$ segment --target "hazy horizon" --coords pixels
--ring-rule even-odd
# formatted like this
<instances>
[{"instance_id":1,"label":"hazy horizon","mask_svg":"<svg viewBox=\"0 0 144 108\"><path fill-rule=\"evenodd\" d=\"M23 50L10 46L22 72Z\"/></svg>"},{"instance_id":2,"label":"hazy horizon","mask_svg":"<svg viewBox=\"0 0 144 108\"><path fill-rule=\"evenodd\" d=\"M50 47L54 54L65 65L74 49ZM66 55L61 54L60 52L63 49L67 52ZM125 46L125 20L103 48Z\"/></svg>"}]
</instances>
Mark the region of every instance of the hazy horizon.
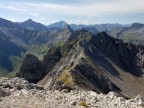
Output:
<instances>
[{"instance_id":1,"label":"hazy horizon","mask_svg":"<svg viewBox=\"0 0 144 108\"><path fill-rule=\"evenodd\" d=\"M68 1L62 0L30 0L19 0L21 1L14 0L10 0L4 1L6 0L1 0L0 5L0 17L14 22L22 22L28 20L26 19L31 19L37 22L39 22L45 25L60 21L64 21L68 23L69 24L83 24L87 25L92 24L102 24L109 23L116 24L114 23L125 24L131 24L136 22L140 23L144 23L144 1L142 0L114 0L88 0L90 1L84 0L66 0Z\"/></svg>"},{"instance_id":2,"label":"hazy horizon","mask_svg":"<svg viewBox=\"0 0 144 108\"><path fill-rule=\"evenodd\" d=\"M47 26L51 24L57 23L61 21L66 22L64 23L70 24L83 25L87 25L85 26L91 25L95 25L108 24L114 24L127 25L131 25L135 23L144 24L144 23L138 22L133 22L128 24L114 23L105 23L97 24L99 23L87 24L80 24L82 23L78 24L74 23L69 23L65 21L61 20L57 21L47 24L41 23L43 22L38 22L30 18L28 19L26 19L22 21L12 21L12 20L0 17L0 18L10 21L14 23L22 23L26 21L31 20L37 23L43 24L43 25Z\"/></svg>"}]
</instances>

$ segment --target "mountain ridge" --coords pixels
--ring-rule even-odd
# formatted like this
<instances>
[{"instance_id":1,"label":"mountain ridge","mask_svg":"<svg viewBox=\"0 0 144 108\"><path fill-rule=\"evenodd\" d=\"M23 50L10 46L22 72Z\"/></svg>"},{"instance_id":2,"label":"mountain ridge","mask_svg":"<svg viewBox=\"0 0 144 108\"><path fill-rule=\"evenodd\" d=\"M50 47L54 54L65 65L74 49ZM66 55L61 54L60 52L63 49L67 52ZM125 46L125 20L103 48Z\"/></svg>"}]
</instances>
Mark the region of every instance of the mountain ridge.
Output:
<instances>
[{"instance_id":1,"label":"mountain ridge","mask_svg":"<svg viewBox=\"0 0 144 108\"><path fill-rule=\"evenodd\" d=\"M28 20L20 23L20 27L21 26L27 29L39 31L49 31L47 27L44 25L40 23L38 23L32 20L33 19L28 19Z\"/></svg>"},{"instance_id":2,"label":"mountain ridge","mask_svg":"<svg viewBox=\"0 0 144 108\"><path fill-rule=\"evenodd\" d=\"M2 25L1 24L0 31L0 39L4 40L2 41L8 41L6 42L8 45L13 44L11 49L13 49L14 46L18 48L20 47L20 48L25 50L19 57L23 59L23 57L26 53L30 53L41 57L43 54L47 52L47 50L52 44L61 45L65 42L71 33L73 32L69 27L64 29L60 31L55 32L53 31L45 31L38 29L40 30L34 30L26 29L26 28L19 25L21 23L14 23L3 19L2 22L5 24L5 23L10 25L12 26L7 27L6 25ZM15 62L16 61L11 61L11 58L9 57L5 59L1 59L5 57L2 56L0 57L2 64L4 61L6 65L2 67L5 67L10 64L11 68L13 63L9 63L11 62ZM4 68L0 69L2 72L2 74L4 69L7 73L10 73L12 69L5 68L3 69ZM0 52L4 52L4 49L2 49L6 46L0 46L1 47ZM39 25L39 23L37 23L31 20L28 20L28 22L31 22ZM9 54L11 54L10 51ZM16 56L15 56L16 58L18 57ZM9 61L9 62L5 62L7 61ZM5 55L7 55L6 53ZM11 56L13 56L12 54ZM1 68L1 64L0 66Z\"/></svg>"},{"instance_id":3,"label":"mountain ridge","mask_svg":"<svg viewBox=\"0 0 144 108\"><path fill-rule=\"evenodd\" d=\"M112 30L108 32L110 35L116 38L122 39L124 41L130 43L140 45L138 44L144 45L143 41L144 39L144 24L138 23L134 23L129 27L123 27L115 29Z\"/></svg>"},{"instance_id":4,"label":"mountain ridge","mask_svg":"<svg viewBox=\"0 0 144 108\"><path fill-rule=\"evenodd\" d=\"M48 53L44 57L43 62L45 70L47 73L42 80L41 80L37 83L42 85L46 88L44 89L53 90L60 90L67 89L69 90L74 89L78 87L78 89L92 90L97 92L100 93L107 93L110 91L114 91L122 95L126 95L129 97L133 97L137 95L137 93L141 93L143 96L143 79L144 81L142 69L141 71L137 64L137 50L135 46L130 44L124 43L121 40L110 37L107 33L103 32L99 33L96 35L84 30L80 30L73 33L68 40L63 46L56 48L58 47L53 47L49 49ZM129 89L134 89L130 93ZM141 81L141 84L136 83ZM129 84L133 83L133 85ZM77 38L73 37L76 36ZM128 77L129 79L125 78Z\"/></svg>"}]
</instances>

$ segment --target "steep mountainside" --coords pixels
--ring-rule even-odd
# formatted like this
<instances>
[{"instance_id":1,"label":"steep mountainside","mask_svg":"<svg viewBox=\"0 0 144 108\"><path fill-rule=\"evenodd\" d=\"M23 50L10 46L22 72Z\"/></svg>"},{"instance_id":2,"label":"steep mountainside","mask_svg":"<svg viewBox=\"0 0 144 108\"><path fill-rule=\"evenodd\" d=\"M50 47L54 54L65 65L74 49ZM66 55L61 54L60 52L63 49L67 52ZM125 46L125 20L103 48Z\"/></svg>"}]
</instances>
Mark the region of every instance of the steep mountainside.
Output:
<instances>
[{"instance_id":1,"label":"steep mountainside","mask_svg":"<svg viewBox=\"0 0 144 108\"><path fill-rule=\"evenodd\" d=\"M137 23L133 23L135 24L131 24L133 25L129 27L123 27L125 28L121 27L123 28L114 29L108 33L112 36L123 40L126 42L132 43L135 44L140 44L144 45L144 24Z\"/></svg>"},{"instance_id":2,"label":"steep mountainside","mask_svg":"<svg viewBox=\"0 0 144 108\"><path fill-rule=\"evenodd\" d=\"M127 97L133 97L137 95L137 94L141 94L144 95L144 80L143 73L139 67L138 66L138 59L137 55L139 51L138 52L137 46L131 45L132 44L123 43L121 40L110 37L109 35L104 32L94 35L84 30L80 30L73 33L70 37L68 41L61 47L51 47L48 52L46 56L44 56L43 65L42 67L47 74L42 80L37 83L43 85L44 85L45 89L58 90L67 89L69 90L78 88L79 89L93 90L99 93L107 93L110 91L114 91ZM20 77L24 77L26 76L22 76Z\"/></svg>"},{"instance_id":3,"label":"steep mountainside","mask_svg":"<svg viewBox=\"0 0 144 108\"><path fill-rule=\"evenodd\" d=\"M2 37L6 39L11 41L19 46L23 46L25 47L32 44L46 44L44 43L52 44L53 42L66 41L69 37L72 32L69 28L67 28L63 30L56 32L52 32L40 31L36 31L25 29L17 29L13 28L15 29L11 28L9 29L7 28L2 28L0 29L1 37Z\"/></svg>"},{"instance_id":4,"label":"steep mountainside","mask_svg":"<svg viewBox=\"0 0 144 108\"><path fill-rule=\"evenodd\" d=\"M1 63L0 66L0 71L3 72L3 70L8 71L8 72L12 71L14 67L12 65L13 64L10 56L21 57L23 53L24 56L26 51L26 53L30 53L41 57L44 53L46 53L49 47L53 44L54 44L57 46L61 46L69 37L73 31L69 28L71 27L67 27L64 29L56 32L50 31L52 32L46 31L45 32L41 24L34 22L30 20L26 21L25 23L21 23L21 27L19 23L15 23L2 19L0 19L0 38L3 42L0 47L0 52L4 55L10 55L5 57L4 56L0 56ZM42 29L36 30L25 29L26 26L28 26L28 25L40 28ZM20 53L20 55L18 55L12 54L16 52L16 51ZM5 51L7 47L11 50L8 51ZM23 24L26 25L24 28L24 26L22 27ZM10 66L11 66L11 69L7 67ZM21 48L22 50L22 51L20 50ZM13 61L16 62L16 61L17 60Z\"/></svg>"},{"instance_id":5,"label":"steep mountainside","mask_svg":"<svg viewBox=\"0 0 144 108\"><path fill-rule=\"evenodd\" d=\"M5 40L3 40L0 36L0 69L7 69L8 71L12 71L14 67L13 68L12 63L10 59L11 56L15 56L20 57L22 53L24 53L26 50L20 47L19 47L13 43L9 41Z\"/></svg>"},{"instance_id":6,"label":"steep mountainside","mask_svg":"<svg viewBox=\"0 0 144 108\"><path fill-rule=\"evenodd\" d=\"M5 19L1 18L0 19L0 27L11 28L16 28L20 27L18 23L14 23Z\"/></svg>"}]
</instances>

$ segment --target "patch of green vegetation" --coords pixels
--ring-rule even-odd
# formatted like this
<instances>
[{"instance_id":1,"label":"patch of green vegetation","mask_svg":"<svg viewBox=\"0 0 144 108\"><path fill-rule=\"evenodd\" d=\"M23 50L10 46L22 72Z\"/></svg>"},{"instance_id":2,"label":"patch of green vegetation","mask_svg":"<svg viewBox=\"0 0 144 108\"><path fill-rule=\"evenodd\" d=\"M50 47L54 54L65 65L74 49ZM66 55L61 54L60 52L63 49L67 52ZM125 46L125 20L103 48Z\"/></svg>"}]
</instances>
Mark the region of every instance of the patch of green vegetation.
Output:
<instances>
[{"instance_id":1,"label":"patch of green vegetation","mask_svg":"<svg viewBox=\"0 0 144 108\"><path fill-rule=\"evenodd\" d=\"M134 34L127 34L129 35L125 35L120 38L121 39L125 42L131 43L134 44L142 44L143 46L144 42L144 36L137 36Z\"/></svg>"},{"instance_id":2,"label":"patch of green vegetation","mask_svg":"<svg viewBox=\"0 0 144 108\"><path fill-rule=\"evenodd\" d=\"M49 45L47 44L41 44L43 45L38 44L35 44L31 45L28 49L28 53L35 54L45 54L47 51L49 47Z\"/></svg>"},{"instance_id":3,"label":"patch of green vegetation","mask_svg":"<svg viewBox=\"0 0 144 108\"><path fill-rule=\"evenodd\" d=\"M74 82L72 76L69 71L71 70L71 68L67 68L64 72L63 71L58 80L58 81L62 83L63 85L73 89L74 87Z\"/></svg>"},{"instance_id":4,"label":"patch of green vegetation","mask_svg":"<svg viewBox=\"0 0 144 108\"><path fill-rule=\"evenodd\" d=\"M7 74L8 73L6 69L0 67L0 78L3 77L5 77Z\"/></svg>"},{"instance_id":5,"label":"patch of green vegetation","mask_svg":"<svg viewBox=\"0 0 144 108\"><path fill-rule=\"evenodd\" d=\"M53 45L49 48L48 53L48 55L52 55L56 53L58 54L59 52L58 48L60 48L54 45Z\"/></svg>"},{"instance_id":6,"label":"patch of green vegetation","mask_svg":"<svg viewBox=\"0 0 144 108\"><path fill-rule=\"evenodd\" d=\"M24 58L23 57L11 56L10 56L9 60L10 59L12 63L13 71L12 72L8 72L6 69L0 68L1 73L0 71L0 77L15 77L16 74L19 70L21 65Z\"/></svg>"},{"instance_id":7,"label":"patch of green vegetation","mask_svg":"<svg viewBox=\"0 0 144 108\"><path fill-rule=\"evenodd\" d=\"M27 48L27 52L26 53L22 53L21 56L22 57L14 56L10 56L9 58L12 64L13 70L14 71L10 72L9 71L5 69L0 67L0 77L14 77L17 72L18 72L23 61L25 55L29 53L30 54L32 54L36 56L41 60L42 60L44 56L48 51L51 47L51 51L48 53L55 53L53 52L58 53L56 52L55 52L57 48L63 46L64 44L64 42L55 42L57 43L53 43L52 45L44 44L39 45L41 44L34 44ZM1 52L0 52L1 55L3 53Z\"/></svg>"},{"instance_id":8,"label":"patch of green vegetation","mask_svg":"<svg viewBox=\"0 0 144 108\"><path fill-rule=\"evenodd\" d=\"M52 45L54 45L58 47L65 45L64 44L64 42L56 42Z\"/></svg>"},{"instance_id":9,"label":"patch of green vegetation","mask_svg":"<svg viewBox=\"0 0 144 108\"><path fill-rule=\"evenodd\" d=\"M11 56L10 58L12 62L14 70L7 75L10 77L14 77L19 70L21 65L22 65L22 64L24 57Z\"/></svg>"},{"instance_id":10,"label":"patch of green vegetation","mask_svg":"<svg viewBox=\"0 0 144 108\"><path fill-rule=\"evenodd\" d=\"M41 61L43 58L43 57L47 52L50 46L47 44L33 44L29 47L28 48L28 49L26 53L25 52L25 56L27 54L31 54L37 56Z\"/></svg>"},{"instance_id":11,"label":"patch of green vegetation","mask_svg":"<svg viewBox=\"0 0 144 108\"><path fill-rule=\"evenodd\" d=\"M50 45L46 44L38 45L40 44L34 44L29 47L27 53L32 54L36 56L40 59L43 59L43 57L47 52L53 54L57 48L63 46L64 44L64 42L56 42Z\"/></svg>"},{"instance_id":12,"label":"patch of green vegetation","mask_svg":"<svg viewBox=\"0 0 144 108\"><path fill-rule=\"evenodd\" d=\"M67 43L63 45L61 49L61 54L64 58L66 56L73 46L73 44L71 44Z\"/></svg>"},{"instance_id":13,"label":"patch of green vegetation","mask_svg":"<svg viewBox=\"0 0 144 108\"><path fill-rule=\"evenodd\" d=\"M87 108L88 106L88 105L85 101L81 101L79 104L79 105Z\"/></svg>"}]
</instances>

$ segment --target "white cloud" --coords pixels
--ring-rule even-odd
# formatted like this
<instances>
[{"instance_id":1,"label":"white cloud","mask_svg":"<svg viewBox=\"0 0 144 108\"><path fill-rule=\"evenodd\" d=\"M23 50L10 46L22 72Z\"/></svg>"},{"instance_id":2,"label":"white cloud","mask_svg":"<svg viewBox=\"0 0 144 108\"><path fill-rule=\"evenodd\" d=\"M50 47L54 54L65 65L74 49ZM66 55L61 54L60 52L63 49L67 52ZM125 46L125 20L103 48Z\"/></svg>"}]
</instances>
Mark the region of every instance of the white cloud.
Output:
<instances>
[{"instance_id":1,"label":"white cloud","mask_svg":"<svg viewBox=\"0 0 144 108\"><path fill-rule=\"evenodd\" d=\"M99 20L101 22L103 22L105 20L101 17L104 15L117 15L133 13L144 13L144 1L142 0L75 0L76 3L71 3L74 1L70 0L69 2L64 3L64 0L62 0L63 2L59 3L61 2L57 0L51 1L52 0L47 0L47 2L44 2L44 0L37 2L36 2L33 0L29 2L30 1L26 0L22 2L23 3L17 1L16 3L16 1L2 2L0 4L0 8L5 9L16 12L21 12L21 14L29 15L31 16L41 18L38 20L49 21L55 21L59 18L55 18L58 16L65 17L72 16L76 18L77 23L83 23L81 22L90 23L93 18L95 18ZM84 17L86 18L77 19L79 16ZM54 18L49 18L52 16L54 16ZM71 19L68 21L73 22ZM41 19L44 17L46 19Z\"/></svg>"},{"instance_id":2,"label":"white cloud","mask_svg":"<svg viewBox=\"0 0 144 108\"><path fill-rule=\"evenodd\" d=\"M4 7L4 8L12 10L17 11L27 12L27 10L25 9L14 6L8 6Z\"/></svg>"},{"instance_id":3,"label":"white cloud","mask_svg":"<svg viewBox=\"0 0 144 108\"><path fill-rule=\"evenodd\" d=\"M98 0L90 0L92 1L88 1L93 4L86 4L82 5L78 4L76 5L64 4L59 4L43 3L44 2L36 3L25 3L15 2L11 2L7 4L4 4L8 6L5 6L3 5L4 8L11 9L15 11L32 12L42 13L56 15L71 15L75 16L80 15L85 16L93 14L99 15L108 14L116 14L134 12L144 12L144 1L142 0L109 0L111 1L102 0L101 2Z\"/></svg>"}]
</instances>

